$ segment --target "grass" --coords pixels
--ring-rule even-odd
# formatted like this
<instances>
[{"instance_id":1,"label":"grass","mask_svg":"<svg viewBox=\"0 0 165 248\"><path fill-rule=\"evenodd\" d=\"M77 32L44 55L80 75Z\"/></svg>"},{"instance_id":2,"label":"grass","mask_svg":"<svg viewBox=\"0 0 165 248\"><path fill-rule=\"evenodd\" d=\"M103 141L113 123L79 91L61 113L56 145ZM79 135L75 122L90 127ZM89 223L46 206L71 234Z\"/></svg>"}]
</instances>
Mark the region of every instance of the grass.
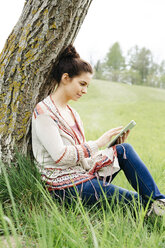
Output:
<instances>
[{"instance_id":1,"label":"grass","mask_svg":"<svg viewBox=\"0 0 165 248\"><path fill-rule=\"evenodd\" d=\"M17 247L66 248L108 247L119 248L146 247L165 248L165 218L152 216L146 220L144 209L139 210L125 206L117 205L112 208L108 203L89 207L82 205L81 199L74 201L70 206L62 204L52 199L49 194L45 189L34 163L20 154L17 154L17 162L10 169L6 169L1 163L2 171L0 178L0 247ZM165 159L164 155L165 145L164 125L165 121L164 113L165 107L165 90L146 87L135 86L131 86L103 81L93 80L89 88L89 93L77 102L72 103L72 106L77 109L84 123L87 139L96 139L105 131L113 127L127 124L133 118L137 123L136 127L132 130L128 142L132 144L140 155L149 168L161 191L165 193ZM121 172L114 181L117 185L133 190Z\"/></svg>"}]
</instances>

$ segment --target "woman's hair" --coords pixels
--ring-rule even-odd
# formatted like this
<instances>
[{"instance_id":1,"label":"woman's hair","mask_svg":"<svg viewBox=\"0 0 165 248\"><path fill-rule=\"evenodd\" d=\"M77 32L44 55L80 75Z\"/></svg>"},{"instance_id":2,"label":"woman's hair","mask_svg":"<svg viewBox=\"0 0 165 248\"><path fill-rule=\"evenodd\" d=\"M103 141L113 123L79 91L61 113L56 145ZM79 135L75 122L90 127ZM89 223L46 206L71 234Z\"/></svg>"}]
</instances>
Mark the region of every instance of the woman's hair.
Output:
<instances>
[{"instance_id":1,"label":"woman's hair","mask_svg":"<svg viewBox=\"0 0 165 248\"><path fill-rule=\"evenodd\" d=\"M64 49L64 50L60 55L58 59L58 62L54 65L52 73L53 73L53 79L59 84L61 80L61 78L64 73L68 73L69 77L72 78L79 75L84 72L88 72L92 74L93 72L93 70L90 64L87 62L81 59L74 46L70 44L69 46Z\"/></svg>"}]
</instances>

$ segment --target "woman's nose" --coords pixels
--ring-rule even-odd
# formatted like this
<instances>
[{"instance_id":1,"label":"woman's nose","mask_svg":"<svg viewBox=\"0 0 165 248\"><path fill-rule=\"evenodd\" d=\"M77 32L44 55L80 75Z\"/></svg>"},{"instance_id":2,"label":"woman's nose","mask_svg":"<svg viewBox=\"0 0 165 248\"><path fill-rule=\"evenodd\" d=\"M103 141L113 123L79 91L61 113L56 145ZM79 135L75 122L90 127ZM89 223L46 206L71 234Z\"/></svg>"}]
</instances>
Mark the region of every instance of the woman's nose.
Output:
<instances>
[{"instance_id":1,"label":"woman's nose","mask_svg":"<svg viewBox=\"0 0 165 248\"><path fill-rule=\"evenodd\" d=\"M82 92L82 93L86 94L87 92L87 87L83 87Z\"/></svg>"}]
</instances>

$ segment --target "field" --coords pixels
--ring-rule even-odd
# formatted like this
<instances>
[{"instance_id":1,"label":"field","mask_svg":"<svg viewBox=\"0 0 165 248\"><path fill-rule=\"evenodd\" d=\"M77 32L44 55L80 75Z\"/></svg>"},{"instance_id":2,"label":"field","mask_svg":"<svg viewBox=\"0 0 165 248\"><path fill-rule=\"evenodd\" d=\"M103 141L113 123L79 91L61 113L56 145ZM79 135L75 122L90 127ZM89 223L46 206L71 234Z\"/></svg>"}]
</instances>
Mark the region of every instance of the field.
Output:
<instances>
[{"instance_id":1,"label":"field","mask_svg":"<svg viewBox=\"0 0 165 248\"><path fill-rule=\"evenodd\" d=\"M108 129L127 124L132 119L136 121L137 125L131 132L128 139L128 143L132 144L135 149L143 160L147 165L158 184L160 188L165 191L165 180L163 180L163 174L165 176L165 90L162 90L148 87L132 86L116 83L112 83L105 81L94 80L89 87L88 94L82 98L79 102L73 103L72 105L79 113L83 121L87 140L92 140L96 139ZM117 181L122 183L122 187L126 185L125 179L117 177Z\"/></svg>"},{"instance_id":2,"label":"field","mask_svg":"<svg viewBox=\"0 0 165 248\"><path fill-rule=\"evenodd\" d=\"M30 161L18 154L17 169L13 167L8 172L3 168L3 173L0 177L0 199L1 203L0 208L0 247L15 247L68 248L89 247L108 248L108 247L119 248L146 247L165 248L165 217L158 217L152 216L146 219L145 217L146 210L140 210L134 209L134 213L130 208L116 205L113 209L109 204L99 206L97 205L90 208L82 205L81 201L73 202L72 206L64 206L52 200L47 192L43 189L38 172ZM71 104L79 113L83 121L87 140L95 140L104 132L111 128L127 124L131 119L135 120L137 124L130 134L128 140L133 146L149 169L155 180L160 190L165 194L165 90L139 86L133 86L105 81L93 80L88 89L88 94L78 101ZM132 189L121 171L113 183L128 189Z\"/></svg>"}]
</instances>

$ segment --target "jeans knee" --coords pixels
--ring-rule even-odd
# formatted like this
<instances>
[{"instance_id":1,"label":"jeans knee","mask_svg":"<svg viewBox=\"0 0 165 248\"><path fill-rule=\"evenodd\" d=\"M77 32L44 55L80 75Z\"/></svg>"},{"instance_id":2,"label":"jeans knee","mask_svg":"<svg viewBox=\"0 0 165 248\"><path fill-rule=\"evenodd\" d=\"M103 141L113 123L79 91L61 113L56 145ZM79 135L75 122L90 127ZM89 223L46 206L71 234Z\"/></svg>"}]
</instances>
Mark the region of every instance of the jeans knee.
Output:
<instances>
[{"instance_id":1,"label":"jeans knee","mask_svg":"<svg viewBox=\"0 0 165 248\"><path fill-rule=\"evenodd\" d=\"M127 143L121 143L123 144L119 144L116 146L117 152L118 154L123 155L126 153L126 155L129 151L133 150L133 148L131 144Z\"/></svg>"},{"instance_id":2,"label":"jeans knee","mask_svg":"<svg viewBox=\"0 0 165 248\"><path fill-rule=\"evenodd\" d=\"M127 143L124 143L120 145L125 146L123 147L127 150L133 150L133 148L131 144Z\"/></svg>"}]
</instances>

